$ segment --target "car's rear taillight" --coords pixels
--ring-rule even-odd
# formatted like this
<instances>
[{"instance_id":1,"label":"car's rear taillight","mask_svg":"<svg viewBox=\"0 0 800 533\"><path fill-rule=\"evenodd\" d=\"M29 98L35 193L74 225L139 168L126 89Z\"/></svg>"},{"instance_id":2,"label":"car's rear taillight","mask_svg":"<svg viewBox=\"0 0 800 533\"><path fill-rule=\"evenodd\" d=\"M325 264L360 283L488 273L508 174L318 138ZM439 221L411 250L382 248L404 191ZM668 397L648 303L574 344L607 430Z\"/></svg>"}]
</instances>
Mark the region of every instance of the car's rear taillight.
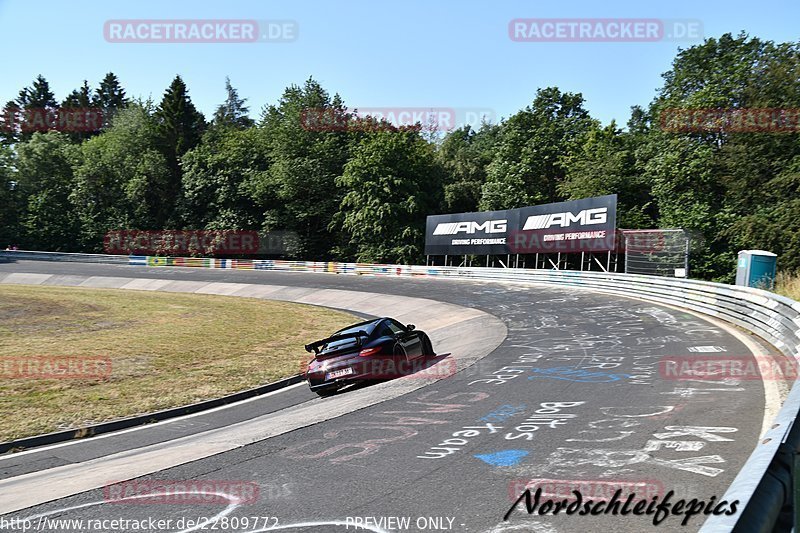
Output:
<instances>
[{"instance_id":1,"label":"car's rear taillight","mask_svg":"<svg viewBox=\"0 0 800 533\"><path fill-rule=\"evenodd\" d=\"M363 357L373 355L378 353L381 351L382 347L378 346L379 347L368 348L364 349L359 352L359 356Z\"/></svg>"}]
</instances>

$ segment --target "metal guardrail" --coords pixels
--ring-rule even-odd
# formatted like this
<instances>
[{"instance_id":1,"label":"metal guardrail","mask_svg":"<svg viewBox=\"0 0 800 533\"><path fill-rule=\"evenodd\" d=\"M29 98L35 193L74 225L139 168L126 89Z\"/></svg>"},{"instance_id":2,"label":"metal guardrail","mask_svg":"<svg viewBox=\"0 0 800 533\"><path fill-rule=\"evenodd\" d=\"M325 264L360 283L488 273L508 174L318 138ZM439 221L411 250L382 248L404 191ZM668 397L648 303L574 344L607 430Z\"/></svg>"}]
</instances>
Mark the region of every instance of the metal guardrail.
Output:
<instances>
[{"instance_id":1,"label":"metal guardrail","mask_svg":"<svg viewBox=\"0 0 800 533\"><path fill-rule=\"evenodd\" d=\"M355 263L269 260L239 260L208 258L184 258L137 256L104 256L110 260L80 259L85 254L59 254L68 257L61 259L43 252L0 252L24 259L38 259L37 254L52 260L62 260L125 263L144 266L167 266L282 271L319 272L352 275L416 276L485 281L520 282L580 288L620 296L627 296L689 309L727 321L748 330L769 342L787 357L800 362L800 303L763 290L692 280L653 277L633 274L476 267L436 267ZM800 413L800 380L796 380L778 415L722 498L729 501L739 500L742 512L731 516L712 516L704 524L701 531L759 531L788 530L800 523L794 513L800 514L800 501L795 505L795 481L800 474L800 424L794 425Z\"/></svg>"}]
</instances>

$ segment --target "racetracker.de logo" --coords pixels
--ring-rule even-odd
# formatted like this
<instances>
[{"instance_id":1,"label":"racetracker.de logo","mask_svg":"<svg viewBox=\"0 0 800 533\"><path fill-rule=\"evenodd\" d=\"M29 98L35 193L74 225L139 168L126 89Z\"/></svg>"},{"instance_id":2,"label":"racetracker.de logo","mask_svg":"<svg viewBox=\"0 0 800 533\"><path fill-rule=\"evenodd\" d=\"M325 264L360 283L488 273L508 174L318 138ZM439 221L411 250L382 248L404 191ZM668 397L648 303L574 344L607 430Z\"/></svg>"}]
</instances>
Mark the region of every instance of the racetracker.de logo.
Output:
<instances>
[{"instance_id":1,"label":"racetracker.de logo","mask_svg":"<svg viewBox=\"0 0 800 533\"><path fill-rule=\"evenodd\" d=\"M104 379L110 377L112 370L112 363L110 357L106 356L37 356L23 357L6 357L0 358L0 378L5 379Z\"/></svg>"},{"instance_id":2,"label":"racetracker.de logo","mask_svg":"<svg viewBox=\"0 0 800 533\"><path fill-rule=\"evenodd\" d=\"M390 131L396 128L407 128L419 126L422 130L445 132L466 126L478 129L485 122L490 123L495 121L495 113L491 108L416 107L371 107L367 108L359 108L349 111L335 110L331 108L307 108L301 112L301 127L309 131Z\"/></svg>"},{"instance_id":3,"label":"racetracker.de logo","mask_svg":"<svg viewBox=\"0 0 800 533\"><path fill-rule=\"evenodd\" d=\"M112 43L278 43L295 41L298 37L298 23L292 20L262 20L240 19L233 20L213 19L162 20L142 19L119 19L106 21L103 30L105 41Z\"/></svg>"},{"instance_id":4,"label":"racetracker.de logo","mask_svg":"<svg viewBox=\"0 0 800 533\"><path fill-rule=\"evenodd\" d=\"M518 42L650 42L684 40L701 40L703 36L703 25L701 21L693 19L663 19L581 18L538 18L536 19L514 19L509 22L508 29L509 39Z\"/></svg>"},{"instance_id":5,"label":"racetracker.de logo","mask_svg":"<svg viewBox=\"0 0 800 533\"><path fill-rule=\"evenodd\" d=\"M260 252L260 237L256 231L242 230L165 230L157 231L135 230L118 230L108 232L104 238L104 251L109 254L145 254L152 255L165 254L172 255L193 254L210 255L225 254L252 255Z\"/></svg>"},{"instance_id":6,"label":"racetracker.de logo","mask_svg":"<svg viewBox=\"0 0 800 533\"><path fill-rule=\"evenodd\" d=\"M9 106L5 111L0 128L5 131L19 131L24 133L35 132L57 131L66 133L89 132L99 131L103 125L103 109L94 107L80 108L63 107L54 109L50 108L35 108L21 109Z\"/></svg>"},{"instance_id":7,"label":"racetracker.de logo","mask_svg":"<svg viewBox=\"0 0 800 533\"><path fill-rule=\"evenodd\" d=\"M667 108L661 111L659 124L662 131L677 133L800 133L800 108Z\"/></svg>"},{"instance_id":8,"label":"racetracker.de logo","mask_svg":"<svg viewBox=\"0 0 800 533\"><path fill-rule=\"evenodd\" d=\"M780 357L767 355L726 355L718 354L714 356L709 355L687 356L665 356L659 360L658 367L661 378L665 380L686 381L754 380L773 381L795 381L798 377L798 364L795 360L791 360ZM696 351L707 352L719 352L720 348L713 346L700 346L694 347Z\"/></svg>"},{"instance_id":9,"label":"racetracker.de logo","mask_svg":"<svg viewBox=\"0 0 800 533\"><path fill-rule=\"evenodd\" d=\"M180 505L197 504L252 504L259 500L260 488L258 484L252 481L230 480L201 480L134 480L109 483L103 487L104 500L109 503L140 504L176 504Z\"/></svg>"},{"instance_id":10,"label":"racetracker.de logo","mask_svg":"<svg viewBox=\"0 0 800 533\"><path fill-rule=\"evenodd\" d=\"M327 367L324 360L321 365L313 365L314 357L300 360L300 372L308 377L309 373L326 374L344 368L345 370L352 369L349 373L342 374L342 376L356 375L371 379L388 380L399 378L404 378L408 380L438 380L452 377L458 371L457 362L453 357L447 357L439 361L433 361L425 359L416 359L408 360L404 359L396 360L390 357L386 358L368 359L353 364L349 367Z\"/></svg>"}]
</instances>

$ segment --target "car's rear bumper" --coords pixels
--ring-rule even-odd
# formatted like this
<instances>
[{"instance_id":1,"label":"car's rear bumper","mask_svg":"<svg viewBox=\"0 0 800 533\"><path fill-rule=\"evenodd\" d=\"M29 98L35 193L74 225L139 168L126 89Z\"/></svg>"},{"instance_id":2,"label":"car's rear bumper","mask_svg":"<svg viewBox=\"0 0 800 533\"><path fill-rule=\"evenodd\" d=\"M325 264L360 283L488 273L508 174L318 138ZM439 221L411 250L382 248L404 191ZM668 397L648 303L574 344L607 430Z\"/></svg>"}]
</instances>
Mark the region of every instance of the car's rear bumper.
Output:
<instances>
[{"instance_id":1,"label":"car's rear bumper","mask_svg":"<svg viewBox=\"0 0 800 533\"><path fill-rule=\"evenodd\" d=\"M326 360L318 363L305 375L312 390L334 386L343 386L350 383L365 381L378 381L389 380L410 375L426 369L429 365L429 358L425 357L416 358L412 360L398 359L391 356L373 356L371 357L360 357ZM349 368L353 372L344 376L328 377L331 372L342 371Z\"/></svg>"}]
</instances>

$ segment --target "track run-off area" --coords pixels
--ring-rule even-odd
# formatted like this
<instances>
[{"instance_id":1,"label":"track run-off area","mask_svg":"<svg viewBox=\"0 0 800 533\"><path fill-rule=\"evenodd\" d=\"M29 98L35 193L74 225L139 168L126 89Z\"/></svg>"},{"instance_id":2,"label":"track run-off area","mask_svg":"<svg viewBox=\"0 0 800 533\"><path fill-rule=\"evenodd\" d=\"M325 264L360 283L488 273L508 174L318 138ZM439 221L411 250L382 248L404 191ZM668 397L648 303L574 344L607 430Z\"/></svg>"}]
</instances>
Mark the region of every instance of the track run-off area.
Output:
<instances>
[{"instance_id":1,"label":"track run-off area","mask_svg":"<svg viewBox=\"0 0 800 533\"><path fill-rule=\"evenodd\" d=\"M680 379L665 372L658 362L674 357L740 357L773 352L762 341L721 322L672 307L578 289L511 283L316 274L20 261L0 263L0 282L213 293L313 303L373 316L393 316L430 334L439 357L424 373L319 399L303 384L207 412L91 438L0 456L0 531L19 531L22 518L40 531L135 531L148 520L152 531L431 531L498 532L645 531L697 531L718 503L781 404L782 383L757 379ZM669 514L654 527L654 514L571 513L528 514L522 501L506 516L526 487L542 489L542 500L574 498L573 489L596 502L609 500L617 489L636 494L633 503L673 491L672 499L707 503L697 515ZM207 486L206 497L116 500L108 487L126 483Z\"/></svg>"}]
</instances>

